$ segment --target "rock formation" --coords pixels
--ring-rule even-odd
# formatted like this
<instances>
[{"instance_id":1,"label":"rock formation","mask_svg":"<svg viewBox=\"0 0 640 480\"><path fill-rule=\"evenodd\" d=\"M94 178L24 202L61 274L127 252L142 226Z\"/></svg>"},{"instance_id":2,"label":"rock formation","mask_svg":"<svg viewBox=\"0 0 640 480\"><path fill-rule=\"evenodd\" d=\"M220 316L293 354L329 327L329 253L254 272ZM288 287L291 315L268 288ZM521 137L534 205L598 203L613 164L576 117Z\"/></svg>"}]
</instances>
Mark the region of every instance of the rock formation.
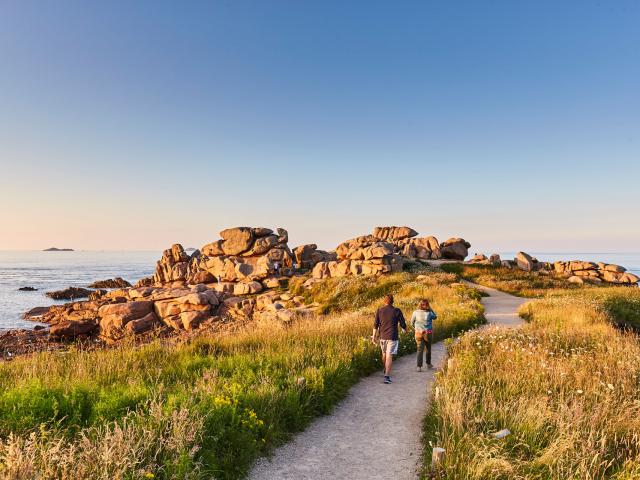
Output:
<instances>
[{"instance_id":1,"label":"rock formation","mask_svg":"<svg viewBox=\"0 0 640 480\"><path fill-rule=\"evenodd\" d=\"M553 269L555 273L567 277L577 277L585 281L589 281L597 283L604 282L616 284L629 285L637 284L640 280L638 276L629 272L623 267L618 265L599 262L594 262L573 260L571 261L558 261L553 263Z\"/></svg>"},{"instance_id":2,"label":"rock formation","mask_svg":"<svg viewBox=\"0 0 640 480\"><path fill-rule=\"evenodd\" d=\"M338 245L335 251L337 259L333 260L321 260L314 265L312 273L313 278L320 279L330 277L340 277L352 275L374 275L398 271L402 270L403 264L406 259L439 259L443 257L445 251L449 253L449 258L465 259L470 244L462 239L451 239L441 245L434 236L417 237L418 233L410 227L389 226L391 227L376 227L371 235L365 235L348 240Z\"/></svg>"},{"instance_id":3,"label":"rock formation","mask_svg":"<svg viewBox=\"0 0 640 480\"><path fill-rule=\"evenodd\" d=\"M83 288L77 287L69 287L65 289L57 291L47 292L46 296L55 300L70 300L76 298L86 298L94 291Z\"/></svg>"},{"instance_id":4,"label":"rock formation","mask_svg":"<svg viewBox=\"0 0 640 480\"><path fill-rule=\"evenodd\" d=\"M640 281L640 277L627 271L622 266L600 262L574 260L568 261L557 261L553 263L539 261L530 255L522 251L517 253L515 259L501 261L499 255L494 254L489 258L482 254L476 254L466 263L473 264L502 266L504 268L517 268L523 271L549 275L553 274L567 278L569 282L581 284L586 282L595 283L607 283L623 285L636 285Z\"/></svg>"},{"instance_id":5,"label":"rock formation","mask_svg":"<svg viewBox=\"0 0 640 480\"><path fill-rule=\"evenodd\" d=\"M283 229L272 230L265 228L235 227L220 232L221 239L208 244L188 255L180 244L176 244L164 251L152 278L139 281L134 288L121 278L98 283L92 286L120 287L112 290L85 291L92 296L86 301L57 305L38 311L38 320L52 325L50 332L52 338L69 339L80 338L88 335L97 336L106 341L116 341L128 335L145 333L152 330L169 331L190 331L206 324L212 324L227 316L248 318L261 317L264 307L270 312L272 301L257 301L261 297L245 298L269 288L279 287L292 273L293 255L288 246L288 232ZM288 312L277 312L280 319L296 315L300 305L300 296L296 303L282 301L278 304ZM312 258L326 258L323 252L311 253ZM269 299L276 298L269 292Z\"/></svg>"},{"instance_id":6,"label":"rock formation","mask_svg":"<svg viewBox=\"0 0 640 480\"><path fill-rule=\"evenodd\" d=\"M337 254L334 252L328 252L323 250L319 250L315 244L305 244L307 245L302 245L293 249L294 260L298 268L306 270L312 269L316 264L323 261L326 262L337 260Z\"/></svg>"},{"instance_id":7,"label":"rock formation","mask_svg":"<svg viewBox=\"0 0 640 480\"><path fill-rule=\"evenodd\" d=\"M442 253L442 257L446 259L464 260L468 254L468 250L471 246L471 244L463 239L455 237L456 238L451 238L440 244L440 249Z\"/></svg>"},{"instance_id":8,"label":"rock formation","mask_svg":"<svg viewBox=\"0 0 640 480\"><path fill-rule=\"evenodd\" d=\"M88 288L100 289L127 288L133 286L129 282L120 277L115 277L117 278L97 281L89 285Z\"/></svg>"}]
</instances>

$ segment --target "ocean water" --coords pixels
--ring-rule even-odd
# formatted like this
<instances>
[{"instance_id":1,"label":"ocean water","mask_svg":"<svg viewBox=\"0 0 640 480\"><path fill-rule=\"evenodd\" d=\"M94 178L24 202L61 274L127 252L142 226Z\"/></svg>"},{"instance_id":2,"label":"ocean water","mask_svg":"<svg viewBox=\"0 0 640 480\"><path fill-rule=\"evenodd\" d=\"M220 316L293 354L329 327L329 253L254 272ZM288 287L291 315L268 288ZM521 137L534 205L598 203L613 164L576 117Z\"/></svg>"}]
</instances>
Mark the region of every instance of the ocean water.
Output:
<instances>
[{"instance_id":1,"label":"ocean water","mask_svg":"<svg viewBox=\"0 0 640 480\"><path fill-rule=\"evenodd\" d=\"M84 251L62 252L24 251L0 251L0 329L25 328L32 328L35 324L29 321L22 320L21 316L26 311L37 306L47 306L65 301L54 301L45 296L45 292L63 289L70 286L85 287L95 281L119 276L132 283L153 273L156 261L161 257L161 252L151 251ZM18 291L18 287L31 286L39 290L32 292Z\"/></svg>"},{"instance_id":2,"label":"ocean water","mask_svg":"<svg viewBox=\"0 0 640 480\"><path fill-rule=\"evenodd\" d=\"M63 252L19 251L0 251L0 329L31 328L36 324L21 319L22 313L36 306L47 306L65 301L54 301L45 296L46 292L65 288L71 286L85 287L94 281L120 276L132 283L153 273L156 261L160 258L162 252L150 251L85 251ZM626 267L630 271L640 276L640 253L559 253L529 252L541 261L569 260L573 259L599 261L618 264ZM502 259L513 259L516 252L499 252ZM22 286L33 286L39 291L29 292L17 291Z\"/></svg>"}]
</instances>

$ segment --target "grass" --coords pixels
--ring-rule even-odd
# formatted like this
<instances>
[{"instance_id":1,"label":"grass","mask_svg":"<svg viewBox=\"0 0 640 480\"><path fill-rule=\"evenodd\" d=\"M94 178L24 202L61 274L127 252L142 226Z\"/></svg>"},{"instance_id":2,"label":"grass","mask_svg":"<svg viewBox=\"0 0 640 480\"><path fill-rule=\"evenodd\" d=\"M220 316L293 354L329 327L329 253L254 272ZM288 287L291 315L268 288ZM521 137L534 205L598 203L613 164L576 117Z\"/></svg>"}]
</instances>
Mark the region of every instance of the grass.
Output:
<instances>
[{"instance_id":1,"label":"grass","mask_svg":"<svg viewBox=\"0 0 640 480\"><path fill-rule=\"evenodd\" d=\"M440 315L434 333L437 338L445 338L481 322L482 310L476 291L454 283L452 274L431 274L418 281L415 274L405 273L375 279L360 277L313 292L337 313L298 321L289 326L262 324L232 335L200 338L181 344L156 342L145 346L123 345L115 349L86 351L74 350L64 353L44 352L0 365L0 478L9 479L211 479L242 479L255 459L303 428L315 416L328 413L360 377L381 368L378 349L368 341L372 323L371 313L386 290L393 290L407 316L419 297L428 296ZM401 338L401 353L413 352L415 344L410 334Z\"/></svg>"},{"instance_id":2,"label":"grass","mask_svg":"<svg viewBox=\"0 0 640 480\"><path fill-rule=\"evenodd\" d=\"M636 322L640 311L640 291L628 288L601 288L561 294L525 304L520 313L530 321L520 329L493 328L464 334L450 349L453 367L440 374L436 383L439 394L425 423L425 441L446 449L445 466L435 477L457 479L624 479L640 478L640 347L637 336L619 330L612 324ZM494 433L506 427L512 433L501 440L495 438Z\"/></svg>"},{"instance_id":3,"label":"grass","mask_svg":"<svg viewBox=\"0 0 640 480\"><path fill-rule=\"evenodd\" d=\"M538 272L526 272L516 268L512 269L487 265L479 265L456 263L448 263L441 266L444 271L456 274L465 279L482 285L500 290L517 296L534 298L543 296L552 290L573 291L598 288L598 286L589 284L576 284L569 282L565 278L553 275L545 275Z\"/></svg>"}]
</instances>

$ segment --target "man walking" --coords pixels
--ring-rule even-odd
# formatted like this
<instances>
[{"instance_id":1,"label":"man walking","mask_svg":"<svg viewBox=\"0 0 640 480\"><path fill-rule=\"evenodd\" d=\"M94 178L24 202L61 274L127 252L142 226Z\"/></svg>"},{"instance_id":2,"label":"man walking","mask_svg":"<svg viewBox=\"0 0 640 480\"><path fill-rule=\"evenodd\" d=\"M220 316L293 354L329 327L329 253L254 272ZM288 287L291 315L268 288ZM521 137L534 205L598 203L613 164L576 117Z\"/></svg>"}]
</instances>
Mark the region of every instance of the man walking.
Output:
<instances>
[{"instance_id":1,"label":"man walking","mask_svg":"<svg viewBox=\"0 0 640 480\"><path fill-rule=\"evenodd\" d=\"M391 378L390 378L393 359L393 355L397 354L399 342L398 337L398 324L400 325L404 333L406 333L407 326L401 310L393 306L393 296L389 294L384 297L385 305L377 310L374 323L372 338L374 344L379 337L380 346L382 353L382 361L384 369L384 384L391 384Z\"/></svg>"}]
</instances>

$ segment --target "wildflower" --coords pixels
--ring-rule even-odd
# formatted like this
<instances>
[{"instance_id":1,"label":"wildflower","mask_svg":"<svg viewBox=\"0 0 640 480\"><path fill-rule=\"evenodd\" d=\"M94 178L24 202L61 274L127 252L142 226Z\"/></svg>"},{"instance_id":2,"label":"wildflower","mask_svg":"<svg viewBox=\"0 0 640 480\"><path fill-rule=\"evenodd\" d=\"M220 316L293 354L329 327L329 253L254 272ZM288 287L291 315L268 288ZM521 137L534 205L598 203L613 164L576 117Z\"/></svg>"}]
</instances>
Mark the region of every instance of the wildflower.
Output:
<instances>
[{"instance_id":1,"label":"wildflower","mask_svg":"<svg viewBox=\"0 0 640 480\"><path fill-rule=\"evenodd\" d=\"M608 383L607 386L609 390L614 390L614 386L610 383Z\"/></svg>"},{"instance_id":2,"label":"wildflower","mask_svg":"<svg viewBox=\"0 0 640 480\"><path fill-rule=\"evenodd\" d=\"M575 392L580 395L583 394L583 390L579 389Z\"/></svg>"},{"instance_id":3,"label":"wildflower","mask_svg":"<svg viewBox=\"0 0 640 480\"><path fill-rule=\"evenodd\" d=\"M146 472L144 476L144 478L149 479L154 479L155 477L155 475L154 474L150 472Z\"/></svg>"}]
</instances>

